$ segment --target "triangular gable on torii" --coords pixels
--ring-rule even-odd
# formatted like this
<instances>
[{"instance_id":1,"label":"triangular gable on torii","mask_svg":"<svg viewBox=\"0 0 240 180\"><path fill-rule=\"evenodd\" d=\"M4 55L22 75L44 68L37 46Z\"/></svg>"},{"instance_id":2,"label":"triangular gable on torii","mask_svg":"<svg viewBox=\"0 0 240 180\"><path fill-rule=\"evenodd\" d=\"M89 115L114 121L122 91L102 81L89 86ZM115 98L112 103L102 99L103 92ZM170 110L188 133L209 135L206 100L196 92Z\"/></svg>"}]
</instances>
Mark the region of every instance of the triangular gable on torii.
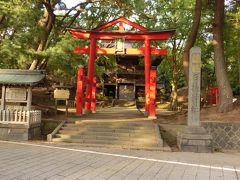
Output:
<instances>
[{"instance_id":1,"label":"triangular gable on torii","mask_svg":"<svg viewBox=\"0 0 240 180\"><path fill-rule=\"evenodd\" d=\"M123 17L119 17L119 18L113 20L109 22L99 26L93 29L93 30L98 31L100 31L107 28L112 26L118 23L120 24L124 23L133 27L141 31L148 31L148 29L144 27L129 20Z\"/></svg>"},{"instance_id":2,"label":"triangular gable on torii","mask_svg":"<svg viewBox=\"0 0 240 180\"><path fill-rule=\"evenodd\" d=\"M170 36L174 34L175 30L173 27L173 29L157 30L150 30L146 28L123 17L121 17L99 26L91 30L85 30L77 28L68 28L68 32L74 37L80 39L89 39L94 36L94 39L99 40L114 40L118 37L124 37L125 40L147 40L145 39L152 40L166 40L170 38ZM140 31L124 31L123 27L123 23L131 26L139 30ZM103 30L116 24L120 25L119 26L119 31L101 31Z\"/></svg>"}]
</instances>

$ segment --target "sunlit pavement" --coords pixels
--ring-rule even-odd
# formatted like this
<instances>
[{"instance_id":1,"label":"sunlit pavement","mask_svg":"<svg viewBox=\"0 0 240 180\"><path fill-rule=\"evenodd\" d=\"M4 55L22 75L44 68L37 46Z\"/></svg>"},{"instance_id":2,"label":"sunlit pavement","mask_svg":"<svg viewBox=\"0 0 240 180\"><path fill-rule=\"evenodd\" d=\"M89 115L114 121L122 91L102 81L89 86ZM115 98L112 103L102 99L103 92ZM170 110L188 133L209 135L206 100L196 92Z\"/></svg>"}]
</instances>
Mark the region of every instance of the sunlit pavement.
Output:
<instances>
[{"instance_id":1,"label":"sunlit pavement","mask_svg":"<svg viewBox=\"0 0 240 180\"><path fill-rule=\"evenodd\" d=\"M197 179L201 180L214 179L236 180L240 178L240 153L217 153L209 154L187 153L174 152L148 151L116 149L92 148L82 147L75 144L53 144L38 142L14 142L0 141L0 179L75 179L127 179L131 180L136 179L144 179L148 180L153 179L186 179L190 180Z\"/></svg>"}]
</instances>

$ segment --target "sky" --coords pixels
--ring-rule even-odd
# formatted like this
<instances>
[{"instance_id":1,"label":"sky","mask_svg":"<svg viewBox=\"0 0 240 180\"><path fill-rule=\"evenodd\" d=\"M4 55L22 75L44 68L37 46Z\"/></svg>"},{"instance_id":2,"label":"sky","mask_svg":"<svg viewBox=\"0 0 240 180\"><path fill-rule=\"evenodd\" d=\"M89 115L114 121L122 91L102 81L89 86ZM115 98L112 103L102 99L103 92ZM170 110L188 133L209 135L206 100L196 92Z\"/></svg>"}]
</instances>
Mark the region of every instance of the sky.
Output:
<instances>
[{"instance_id":1,"label":"sky","mask_svg":"<svg viewBox=\"0 0 240 180\"><path fill-rule=\"evenodd\" d=\"M69 9L81 2L84 2L84 0L62 0L62 2L66 4L67 8ZM55 14L64 14L67 13L65 12L69 10L62 10L57 9L56 11L55 9ZM69 14L75 13L73 12Z\"/></svg>"},{"instance_id":2,"label":"sky","mask_svg":"<svg viewBox=\"0 0 240 180\"><path fill-rule=\"evenodd\" d=\"M67 6L67 8L71 8L72 7L78 3L79 3L84 0L62 0Z\"/></svg>"}]
</instances>

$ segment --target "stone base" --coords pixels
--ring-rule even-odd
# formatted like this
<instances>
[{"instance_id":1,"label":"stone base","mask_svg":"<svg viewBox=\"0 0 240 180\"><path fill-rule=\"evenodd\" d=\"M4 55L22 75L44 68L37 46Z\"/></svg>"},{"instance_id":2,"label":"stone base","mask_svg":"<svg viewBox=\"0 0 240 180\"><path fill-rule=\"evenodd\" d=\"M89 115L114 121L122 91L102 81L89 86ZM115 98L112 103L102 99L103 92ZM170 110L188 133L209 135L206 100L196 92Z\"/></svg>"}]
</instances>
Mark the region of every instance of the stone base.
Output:
<instances>
[{"instance_id":1,"label":"stone base","mask_svg":"<svg viewBox=\"0 0 240 180\"><path fill-rule=\"evenodd\" d=\"M202 127L197 127L193 126L191 127L187 127L183 132L179 132L177 138L177 143L180 150L186 152L193 152L204 153L208 153L212 152L212 136L208 134L204 128Z\"/></svg>"},{"instance_id":2,"label":"stone base","mask_svg":"<svg viewBox=\"0 0 240 180\"><path fill-rule=\"evenodd\" d=\"M144 116L148 117L149 116L149 112L143 112Z\"/></svg>"},{"instance_id":3,"label":"stone base","mask_svg":"<svg viewBox=\"0 0 240 180\"><path fill-rule=\"evenodd\" d=\"M40 124L36 124L30 127L24 125L6 124L0 124L0 139L3 140L12 140L25 141L35 139L39 139L41 136L41 128Z\"/></svg>"},{"instance_id":4,"label":"stone base","mask_svg":"<svg viewBox=\"0 0 240 180\"><path fill-rule=\"evenodd\" d=\"M157 117L155 116L148 116L148 119L153 120L157 119Z\"/></svg>"},{"instance_id":5,"label":"stone base","mask_svg":"<svg viewBox=\"0 0 240 180\"><path fill-rule=\"evenodd\" d=\"M91 110L87 110L83 109L83 114L91 114L93 112Z\"/></svg>"}]
</instances>

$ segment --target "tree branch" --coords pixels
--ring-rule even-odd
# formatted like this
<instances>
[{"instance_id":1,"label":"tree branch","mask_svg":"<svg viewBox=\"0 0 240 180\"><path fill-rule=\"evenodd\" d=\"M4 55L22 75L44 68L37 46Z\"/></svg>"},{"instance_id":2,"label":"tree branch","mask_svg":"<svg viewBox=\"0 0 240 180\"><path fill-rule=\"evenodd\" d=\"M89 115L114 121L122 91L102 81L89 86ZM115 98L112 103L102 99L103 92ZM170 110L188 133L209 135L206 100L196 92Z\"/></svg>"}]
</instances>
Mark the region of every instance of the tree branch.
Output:
<instances>
[{"instance_id":1,"label":"tree branch","mask_svg":"<svg viewBox=\"0 0 240 180\"><path fill-rule=\"evenodd\" d=\"M2 24L5 19L5 17L7 16L3 15L1 16L0 17L0 26Z\"/></svg>"},{"instance_id":2,"label":"tree branch","mask_svg":"<svg viewBox=\"0 0 240 180\"><path fill-rule=\"evenodd\" d=\"M86 5L90 3L100 2L102 0L87 0L84 2L79 3L71 8L70 9L63 17L60 22L60 24L63 24L64 20L68 17L70 13L78 7L82 5Z\"/></svg>"},{"instance_id":3,"label":"tree branch","mask_svg":"<svg viewBox=\"0 0 240 180\"><path fill-rule=\"evenodd\" d=\"M183 55L183 61L184 73L186 81L188 82L189 74L188 69L189 71L189 52L191 48L192 47L194 46L197 36L200 23L202 7L202 0L196 0L193 21L190 33L189 34L184 48Z\"/></svg>"}]
</instances>

